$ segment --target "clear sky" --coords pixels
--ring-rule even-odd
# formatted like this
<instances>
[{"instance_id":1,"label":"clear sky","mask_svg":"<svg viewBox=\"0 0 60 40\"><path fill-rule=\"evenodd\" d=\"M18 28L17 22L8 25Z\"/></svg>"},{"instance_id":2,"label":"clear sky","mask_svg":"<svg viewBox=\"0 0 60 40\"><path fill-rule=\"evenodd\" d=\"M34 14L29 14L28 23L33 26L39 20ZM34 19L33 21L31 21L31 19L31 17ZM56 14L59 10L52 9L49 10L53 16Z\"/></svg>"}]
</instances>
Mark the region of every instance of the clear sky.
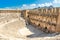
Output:
<instances>
[{"instance_id":1,"label":"clear sky","mask_svg":"<svg viewBox=\"0 0 60 40\"><path fill-rule=\"evenodd\" d=\"M39 7L48 6L52 5L56 7L60 7L59 3L60 5L60 0L0 0L0 8L16 8L25 9L29 9Z\"/></svg>"}]
</instances>

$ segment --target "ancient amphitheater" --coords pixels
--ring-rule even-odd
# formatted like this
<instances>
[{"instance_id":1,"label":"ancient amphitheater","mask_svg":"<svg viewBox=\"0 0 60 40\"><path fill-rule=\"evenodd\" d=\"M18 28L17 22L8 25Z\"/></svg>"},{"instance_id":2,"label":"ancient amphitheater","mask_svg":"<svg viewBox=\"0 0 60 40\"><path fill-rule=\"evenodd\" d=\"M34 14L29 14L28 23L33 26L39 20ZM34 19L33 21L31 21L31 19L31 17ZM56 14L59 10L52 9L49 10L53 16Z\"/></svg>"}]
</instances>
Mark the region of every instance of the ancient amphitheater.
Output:
<instances>
[{"instance_id":1,"label":"ancient amphitheater","mask_svg":"<svg viewBox=\"0 0 60 40\"><path fill-rule=\"evenodd\" d=\"M9 10L0 10L0 40L60 40L60 34L52 33L54 34L48 34L41 31L36 28L32 27L32 25L26 25L25 21L21 16L21 12L18 10L11 10L13 11Z\"/></svg>"}]
</instances>

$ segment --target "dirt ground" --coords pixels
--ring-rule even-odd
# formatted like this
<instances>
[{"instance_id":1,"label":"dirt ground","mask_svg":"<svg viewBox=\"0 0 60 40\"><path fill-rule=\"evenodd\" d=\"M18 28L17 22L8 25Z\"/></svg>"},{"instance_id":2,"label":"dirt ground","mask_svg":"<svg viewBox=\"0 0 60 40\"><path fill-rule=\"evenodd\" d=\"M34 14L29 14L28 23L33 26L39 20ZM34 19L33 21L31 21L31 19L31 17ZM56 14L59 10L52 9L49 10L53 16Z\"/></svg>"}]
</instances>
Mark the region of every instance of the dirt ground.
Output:
<instances>
[{"instance_id":1,"label":"dirt ground","mask_svg":"<svg viewBox=\"0 0 60 40\"><path fill-rule=\"evenodd\" d=\"M4 24L2 20L1 20L2 22L0 22L0 40L60 40L60 34L56 33L51 34L45 33L31 25L26 25L25 20L24 19L20 17L21 18L13 18L9 20L11 21L6 21L8 22L4 21ZM0 20L1 19L2 19L1 17ZM3 18L5 20L7 20L5 19ZM6 18L7 18L7 17L6 16ZM10 17L9 16L9 18L10 18Z\"/></svg>"}]
</instances>

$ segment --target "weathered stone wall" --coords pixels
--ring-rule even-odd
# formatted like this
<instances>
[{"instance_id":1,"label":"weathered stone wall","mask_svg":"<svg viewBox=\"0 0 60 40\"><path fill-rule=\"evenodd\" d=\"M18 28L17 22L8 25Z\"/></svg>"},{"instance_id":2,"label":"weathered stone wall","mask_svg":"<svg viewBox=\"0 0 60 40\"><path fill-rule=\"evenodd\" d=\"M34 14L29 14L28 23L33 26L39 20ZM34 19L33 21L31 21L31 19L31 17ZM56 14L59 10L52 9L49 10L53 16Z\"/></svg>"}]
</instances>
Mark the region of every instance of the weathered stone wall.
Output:
<instances>
[{"instance_id":1,"label":"weathered stone wall","mask_svg":"<svg viewBox=\"0 0 60 40\"><path fill-rule=\"evenodd\" d=\"M28 17L27 21L29 18L30 23L33 24L39 28L40 28L45 32L60 32L60 25L59 27L60 23L60 20L59 22L60 18L59 16L60 14L60 8L42 8L35 10L31 10L26 14L28 14L27 19Z\"/></svg>"},{"instance_id":2,"label":"weathered stone wall","mask_svg":"<svg viewBox=\"0 0 60 40\"><path fill-rule=\"evenodd\" d=\"M22 11L20 10L0 10L0 13L18 13L16 12L20 13Z\"/></svg>"}]
</instances>

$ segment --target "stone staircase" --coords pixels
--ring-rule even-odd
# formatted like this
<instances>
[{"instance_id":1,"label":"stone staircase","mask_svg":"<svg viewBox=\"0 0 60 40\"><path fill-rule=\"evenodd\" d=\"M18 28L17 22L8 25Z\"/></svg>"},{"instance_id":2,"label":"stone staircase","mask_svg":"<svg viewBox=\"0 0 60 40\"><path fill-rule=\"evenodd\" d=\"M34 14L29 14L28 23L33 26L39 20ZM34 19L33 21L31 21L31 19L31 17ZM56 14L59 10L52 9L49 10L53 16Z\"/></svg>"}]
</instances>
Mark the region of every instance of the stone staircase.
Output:
<instances>
[{"instance_id":1,"label":"stone staircase","mask_svg":"<svg viewBox=\"0 0 60 40\"><path fill-rule=\"evenodd\" d=\"M20 20L19 19L17 15L18 14L10 13L11 14L7 13L5 14L0 14L1 15L0 18L0 36L3 35L9 37L22 37L22 35L19 35L21 34L17 31L20 29L24 27L25 25L24 21Z\"/></svg>"}]
</instances>

